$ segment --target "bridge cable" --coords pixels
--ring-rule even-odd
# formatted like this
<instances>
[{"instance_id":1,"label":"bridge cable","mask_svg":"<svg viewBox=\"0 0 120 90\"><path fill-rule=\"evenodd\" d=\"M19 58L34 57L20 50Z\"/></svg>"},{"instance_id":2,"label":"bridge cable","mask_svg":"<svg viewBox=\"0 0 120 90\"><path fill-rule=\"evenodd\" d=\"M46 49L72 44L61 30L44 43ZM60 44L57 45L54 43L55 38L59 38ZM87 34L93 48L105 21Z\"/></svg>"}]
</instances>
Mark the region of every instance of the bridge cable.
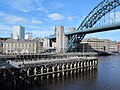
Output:
<instances>
[{"instance_id":1,"label":"bridge cable","mask_svg":"<svg viewBox=\"0 0 120 90\"><path fill-rule=\"evenodd\" d=\"M104 21L103 25L105 25L105 14L104 17Z\"/></svg>"},{"instance_id":2,"label":"bridge cable","mask_svg":"<svg viewBox=\"0 0 120 90\"><path fill-rule=\"evenodd\" d=\"M111 12L112 11L109 11L109 18L108 23L111 24L112 23ZM111 9L109 6L109 10Z\"/></svg>"},{"instance_id":3,"label":"bridge cable","mask_svg":"<svg viewBox=\"0 0 120 90\"><path fill-rule=\"evenodd\" d=\"M116 23L116 8L114 10L114 23ZM116 2L115 5L116 6Z\"/></svg>"}]
</instances>

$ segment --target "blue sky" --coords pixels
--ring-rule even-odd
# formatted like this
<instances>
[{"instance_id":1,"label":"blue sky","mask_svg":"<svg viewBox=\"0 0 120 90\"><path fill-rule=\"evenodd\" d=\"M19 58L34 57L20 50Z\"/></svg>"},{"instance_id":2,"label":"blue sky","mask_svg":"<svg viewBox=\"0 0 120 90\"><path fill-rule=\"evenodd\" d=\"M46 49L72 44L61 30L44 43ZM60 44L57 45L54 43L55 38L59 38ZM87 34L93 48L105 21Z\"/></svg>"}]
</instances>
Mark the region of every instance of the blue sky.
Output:
<instances>
[{"instance_id":1,"label":"blue sky","mask_svg":"<svg viewBox=\"0 0 120 90\"><path fill-rule=\"evenodd\" d=\"M28 32L32 32L34 38L37 37L44 37L54 33L54 26L58 26L61 25L65 27L65 31L67 32L67 29L73 27L79 28L78 27L87 14L100 2L103 0L1 0L0 3L0 37L10 37L10 35L12 32L12 26L15 25L20 25L25 27L27 33ZM106 38L114 40L120 41L120 34L119 36L120 31L119 30L117 31L112 31L99 33L87 35L86 37L91 37ZM119 12L118 15L120 15Z\"/></svg>"}]
</instances>

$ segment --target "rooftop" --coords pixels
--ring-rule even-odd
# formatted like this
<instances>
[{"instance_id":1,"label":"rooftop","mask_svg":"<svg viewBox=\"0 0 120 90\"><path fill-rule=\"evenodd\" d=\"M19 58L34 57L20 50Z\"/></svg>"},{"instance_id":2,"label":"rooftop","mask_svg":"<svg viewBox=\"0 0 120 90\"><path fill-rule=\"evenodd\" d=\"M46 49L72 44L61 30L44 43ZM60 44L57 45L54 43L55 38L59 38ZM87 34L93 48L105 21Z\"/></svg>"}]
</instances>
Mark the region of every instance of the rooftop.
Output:
<instances>
[{"instance_id":1,"label":"rooftop","mask_svg":"<svg viewBox=\"0 0 120 90\"><path fill-rule=\"evenodd\" d=\"M31 40L19 39L18 40L14 39L9 39L4 42L6 43L32 43L30 42L35 43L39 41L35 40Z\"/></svg>"}]
</instances>

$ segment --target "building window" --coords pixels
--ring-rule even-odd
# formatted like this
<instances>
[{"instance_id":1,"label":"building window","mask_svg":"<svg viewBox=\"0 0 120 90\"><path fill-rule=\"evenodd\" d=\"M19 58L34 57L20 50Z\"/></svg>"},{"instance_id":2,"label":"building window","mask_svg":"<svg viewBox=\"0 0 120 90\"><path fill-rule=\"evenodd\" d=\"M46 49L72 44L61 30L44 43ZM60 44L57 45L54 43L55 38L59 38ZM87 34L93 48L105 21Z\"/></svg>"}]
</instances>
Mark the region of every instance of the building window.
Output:
<instances>
[{"instance_id":1,"label":"building window","mask_svg":"<svg viewBox=\"0 0 120 90\"><path fill-rule=\"evenodd\" d=\"M27 44L26 42L26 46L27 48Z\"/></svg>"},{"instance_id":2,"label":"building window","mask_svg":"<svg viewBox=\"0 0 120 90\"><path fill-rule=\"evenodd\" d=\"M19 49L20 45L18 42L18 45L17 43Z\"/></svg>"},{"instance_id":3,"label":"building window","mask_svg":"<svg viewBox=\"0 0 120 90\"><path fill-rule=\"evenodd\" d=\"M15 44L15 47L17 47L17 44Z\"/></svg>"},{"instance_id":4,"label":"building window","mask_svg":"<svg viewBox=\"0 0 120 90\"><path fill-rule=\"evenodd\" d=\"M31 47L31 44L29 44L29 47Z\"/></svg>"}]
</instances>

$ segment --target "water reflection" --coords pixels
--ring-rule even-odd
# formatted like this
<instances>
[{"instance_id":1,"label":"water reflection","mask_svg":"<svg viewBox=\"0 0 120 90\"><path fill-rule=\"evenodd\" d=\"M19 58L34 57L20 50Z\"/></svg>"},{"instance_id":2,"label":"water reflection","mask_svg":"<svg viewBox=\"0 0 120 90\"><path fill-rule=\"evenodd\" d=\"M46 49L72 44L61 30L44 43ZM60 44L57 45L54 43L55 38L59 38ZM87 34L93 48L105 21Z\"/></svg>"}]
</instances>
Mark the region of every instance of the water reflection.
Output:
<instances>
[{"instance_id":1,"label":"water reflection","mask_svg":"<svg viewBox=\"0 0 120 90\"><path fill-rule=\"evenodd\" d=\"M41 78L42 77L37 77L36 80L31 80L30 84L25 86L26 87L22 87L23 90L78 90L82 89L82 90L89 87L86 87L86 84L89 85L90 85L92 81L92 83L96 82L97 77L98 73L96 68L95 70L91 71L86 71L81 73L81 72L78 71L80 70L74 71L73 72L71 75L70 72L66 72L65 76L64 77L60 75L60 77L58 78L53 78L47 79L47 76L44 76L42 81Z\"/></svg>"},{"instance_id":2,"label":"water reflection","mask_svg":"<svg viewBox=\"0 0 120 90\"><path fill-rule=\"evenodd\" d=\"M45 85L46 84L48 88L49 87L51 88L47 90L79 90L83 88L84 88L83 85L88 84L92 82L96 81L97 75L97 71L96 70L94 71L89 71L91 72L87 71L89 72L79 73L73 74L63 78L58 78L56 81L56 79L51 82L48 83L48 84L44 83L43 85Z\"/></svg>"},{"instance_id":3,"label":"water reflection","mask_svg":"<svg viewBox=\"0 0 120 90\"><path fill-rule=\"evenodd\" d=\"M80 90L80 88L85 88L83 87L86 83L87 84L89 85L92 81L92 83L96 81L98 71L97 73L97 69L96 69L92 71L88 71L80 72L80 70L68 71L64 73L64 76L62 76L62 72L59 76L58 78L57 75L58 77L57 73L53 79L52 75L53 74L49 75L49 79L48 76L42 76L34 78L29 78L28 80L24 81L21 80L17 81L17 83L13 81L13 82L0 81L0 88L3 90L22 90L20 89L25 90L75 90L73 89L78 90ZM14 82L14 86L13 84Z\"/></svg>"}]
</instances>

